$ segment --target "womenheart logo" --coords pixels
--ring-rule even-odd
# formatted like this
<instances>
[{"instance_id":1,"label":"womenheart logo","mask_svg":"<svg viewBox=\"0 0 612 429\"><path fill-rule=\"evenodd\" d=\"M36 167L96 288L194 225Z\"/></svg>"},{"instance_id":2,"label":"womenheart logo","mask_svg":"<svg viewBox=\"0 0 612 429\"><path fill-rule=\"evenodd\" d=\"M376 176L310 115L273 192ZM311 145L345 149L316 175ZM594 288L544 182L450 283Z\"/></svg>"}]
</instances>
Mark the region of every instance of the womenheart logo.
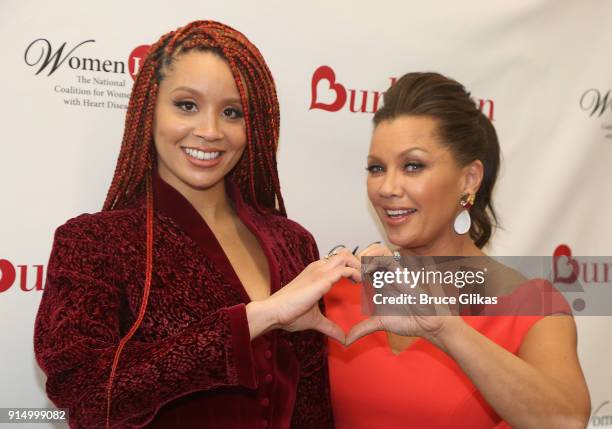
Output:
<instances>
[{"instance_id":1,"label":"womenheart logo","mask_svg":"<svg viewBox=\"0 0 612 429\"><path fill-rule=\"evenodd\" d=\"M135 80L138 73L145 58L150 48L150 45L141 45L132 50L129 56L128 63L128 68L130 76Z\"/></svg>"}]
</instances>

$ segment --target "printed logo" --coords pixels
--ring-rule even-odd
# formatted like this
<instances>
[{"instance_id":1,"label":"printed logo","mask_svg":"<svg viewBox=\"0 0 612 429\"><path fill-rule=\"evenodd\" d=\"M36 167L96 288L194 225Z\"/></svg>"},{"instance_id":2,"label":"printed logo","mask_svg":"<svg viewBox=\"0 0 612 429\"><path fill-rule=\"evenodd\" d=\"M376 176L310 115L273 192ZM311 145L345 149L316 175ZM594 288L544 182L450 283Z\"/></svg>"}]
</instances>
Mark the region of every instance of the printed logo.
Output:
<instances>
[{"instance_id":1,"label":"printed logo","mask_svg":"<svg viewBox=\"0 0 612 429\"><path fill-rule=\"evenodd\" d=\"M590 418L589 423L589 427L598 428L612 428L612 412L608 406L610 403L610 401L605 401L597 407L593 412ZM602 410L607 407L608 409L606 410ZM609 414L604 414L607 412Z\"/></svg>"},{"instance_id":2,"label":"printed logo","mask_svg":"<svg viewBox=\"0 0 612 429\"><path fill-rule=\"evenodd\" d=\"M18 283L22 292L43 291L43 279L44 269L43 265L34 265L30 266L26 265L16 265L5 259L0 259L0 293L5 292ZM31 276L32 272L35 277L33 282Z\"/></svg>"},{"instance_id":3,"label":"printed logo","mask_svg":"<svg viewBox=\"0 0 612 429\"><path fill-rule=\"evenodd\" d=\"M97 58L83 57L72 55L76 50L89 43L96 43L93 39L83 41L77 44L65 53L67 42L63 43L54 51L50 41L43 38L39 38L30 43L25 51L24 58L26 65L37 68L36 75L40 74L42 71L47 70L47 76L50 76L65 64L73 70L90 71L109 73L125 74L125 63L121 61L101 60Z\"/></svg>"},{"instance_id":4,"label":"printed logo","mask_svg":"<svg viewBox=\"0 0 612 429\"><path fill-rule=\"evenodd\" d=\"M607 93L596 88L589 88L580 97L579 103L581 110L587 113L590 118L598 119L602 118L603 115L612 111L612 90L607 90ZM605 138L612 139L612 122L604 122L601 123L601 129L603 130Z\"/></svg>"},{"instance_id":5,"label":"printed logo","mask_svg":"<svg viewBox=\"0 0 612 429\"><path fill-rule=\"evenodd\" d=\"M612 264L604 261L594 261L593 258L588 258L589 262L576 260L572 255L571 247L565 244L560 244L555 250L553 254L553 281L556 283L572 284L578 282L585 284L591 284L612 283Z\"/></svg>"},{"instance_id":6,"label":"printed logo","mask_svg":"<svg viewBox=\"0 0 612 429\"><path fill-rule=\"evenodd\" d=\"M335 82L336 76L332 68L328 66L320 66L314 73L312 78L311 93L311 102L310 109L319 109L334 112L339 110L345 105L347 97L347 92L343 85ZM335 95L334 101L329 104L319 102L317 98L318 94L318 84L325 79L329 84L329 88ZM351 104L350 108L352 112L356 112L354 104L355 102L355 90L351 90ZM375 92L374 99L373 111L375 111L378 103L379 92ZM367 93L364 99L365 104L367 102Z\"/></svg>"},{"instance_id":7,"label":"printed logo","mask_svg":"<svg viewBox=\"0 0 612 429\"><path fill-rule=\"evenodd\" d=\"M554 283L561 283L572 284L577 281L580 269L577 261L573 259L571 250L569 246L561 243L555 250L553 254L553 279Z\"/></svg>"},{"instance_id":8,"label":"printed logo","mask_svg":"<svg viewBox=\"0 0 612 429\"><path fill-rule=\"evenodd\" d=\"M97 40L89 39L73 44L65 42L55 46L50 40L43 38L38 38L27 45L24 54L24 62L35 71L34 75L45 75L49 78L62 68L68 68L77 72L76 76L67 78L61 73L52 77L61 75L53 85L52 89L64 105L96 109L127 109L130 95L129 82L124 76L128 74L134 80L150 47L146 45L139 46L131 51L126 61L98 58L87 53Z\"/></svg>"},{"instance_id":9,"label":"printed logo","mask_svg":"<svg viewBox=\"0 0 612 429\"><path fill-rule=\"evenodd\" d=\"M130 53L128 61L129 72L132 78L135 80L136 76L140 70L142 62L143 62L150 48L150 45L142 45L137 47Z\"/></svg>"},{"instance_id":10,"label":"printed logo","mask_svg":"<svg viewBox=\"0 0 612 429\"><path fill-rule=\"evenodd\" d=\"M344 84L340 83L333 68L326 65L317 68L312 75L311 84L311 101L309 110L317 109L332 112L337 112L348 107L349 111L355 113L375 113L382 103L384 91L355 89L347 88ZM480 110L492 121L494 120L494 101L490 99L477 99L476 101ZM389 86L393 85L398 78L393 77L389 77Z\"/></svg>"}]
</instances>

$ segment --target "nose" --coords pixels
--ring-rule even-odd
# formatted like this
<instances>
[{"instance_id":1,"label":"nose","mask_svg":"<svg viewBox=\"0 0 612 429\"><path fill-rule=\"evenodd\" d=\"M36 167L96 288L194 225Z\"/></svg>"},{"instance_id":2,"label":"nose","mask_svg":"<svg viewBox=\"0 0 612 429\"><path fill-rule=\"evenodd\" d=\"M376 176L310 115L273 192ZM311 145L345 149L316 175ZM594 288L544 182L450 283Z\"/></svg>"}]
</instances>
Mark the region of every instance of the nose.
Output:
<instances>
[{"instance_id":1,"label":"nose","mask_svg":"<svg viewBox=\"0 0 612 429\"><path fill-rule=\"evenodd\" d=\"M193 130L193 135L203 139L208 142L215 141L222 139L224 136L223 132L220 126L220 119L216 113L209 110L202 113L197 119L197 123Z\"/></svg>"},{"instance_id":2,"label":"nose","mask_svg":"<svg viewBox=\"0 0 612 429\"><path fill-rule=\"evenodd\" d=\"M383 175L382 182L378 190L379 195L384 198L401 197L404 191L401 185L401 181L398 172L395 171L395 169L390 169Z\"/></svg>"}]
</instances>

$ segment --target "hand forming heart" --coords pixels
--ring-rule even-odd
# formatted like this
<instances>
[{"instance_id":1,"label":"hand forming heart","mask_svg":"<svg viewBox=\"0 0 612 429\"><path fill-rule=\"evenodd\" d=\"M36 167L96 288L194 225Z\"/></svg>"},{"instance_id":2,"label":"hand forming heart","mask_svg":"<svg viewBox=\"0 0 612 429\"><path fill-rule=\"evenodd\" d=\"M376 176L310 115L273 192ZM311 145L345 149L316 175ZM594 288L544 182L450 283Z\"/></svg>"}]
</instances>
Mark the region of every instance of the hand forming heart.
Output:
<instances>
[{"instance_id":1,"label":"hand forming heart","mask_svg":"<svg viewBox=\"0 0 612 429\"><path fill-rule=\"evenodd\" d=\"M256 305L254 313L263 314L270 322L260 331L255 330L255 334L264 332L270 329L282 329L293 332L311 329L316 330L344 344L346 335L342 329L323 315L320 310L319 301L328 292L332 285L343 277L349 278L355 282L361 282L360 261L346 249L338 250L335 254L309 264L295 279L265 300L248 304ZM253 318L255 324L258 318ZM256 309L263 307L260 311Z\"/></svg>"},{"instance_id":2,"label":"hand forming heart","mask_svg":"<svg viewBox=\"0 0 612 429\"><path fill-rule=\"evenodd\" d=\"M447 327L456 323L462 323L462 318L449 315L453 313L449 307L442 305L423 305L417 304L408 306L406 315L374 315L352 326L346 336L345 346L349 345L361 338L376 331L384 331L404 336L416 336L424 338L440 347L439 335ZM356 256L360 258L366 256L393 256L393 252L385 246L377 243L368 247ZM421 290L427 289L428 295L434 297L443 296L443 290L439 288L429 288L425 285L421 285ZM386 258L377 261L378 264L387 264L382 268L392 272L395 267L388 266L388 264L396 264L398 269L401 265L393 260ZM398 290L398 295L407 291L404 289ZM368 267L366 270L382 267Z\"/></svg>"},{"instance_id":3,"label":"hand forming heart","mask_svg":"<svg viewBox=\"0 0 612 429\"><path fill-rule=\"evenodd\" d=\"M271 329L282 329L293 332L311 329L316 330L348 346L360 338L373 332L381 330L405 336L419 336L439 345L437 338L447 325L462 319L457 317L447 317L450 312L439 306L423 305L410 305L408 314L400 316L375 315L356 324L346 333L335 323L323 315L320 310L319 301L328 292L332 285L343 277L349 278L355 282L362 282L360 258L364 256L393 256L393 252L383 245L376 243L369 246L355 257L347 248L336 250L324 258L310 264L291 282L263 301L249 303L247 310L252 338ZM379 263L398 264L393 259L384 258ZM441 289L434 288L432 296L436 293L441 293ZM390 270L394 268L386 265L385 269Z\"/></svg>"}]
</instances>

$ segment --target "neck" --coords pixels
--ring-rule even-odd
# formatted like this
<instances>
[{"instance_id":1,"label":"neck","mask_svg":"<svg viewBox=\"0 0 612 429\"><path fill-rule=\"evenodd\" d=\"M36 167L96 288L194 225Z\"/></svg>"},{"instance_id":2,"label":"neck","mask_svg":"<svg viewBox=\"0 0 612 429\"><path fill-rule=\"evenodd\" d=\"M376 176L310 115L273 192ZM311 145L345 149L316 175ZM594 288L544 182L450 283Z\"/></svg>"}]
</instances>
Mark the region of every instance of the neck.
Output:
<instances>
[{"instance_id":1,"label":"neck","mask_svg":"<svg viewBox=\"0 0 612 429\"><path fill-rule=\"evenodd\" d=\"M475 245L468 234L462 235L458 235L453 231L452 233L427 244L416 246L400 248L401 252L408 256L483 256L486 254Z\"/></svg>"},{"instance_id":2,"label":"neck","mask_svg":"<svg viewBox=\"0 0 612 429\"><path fill-rule=\"evenodd\" d=\"M162 179L185 197L210 227L222 220L225 220L236 215L231 201L227 194L224 179L221 180L209 188L203 189L194 188L185 183L173 175L167 173L164 169L160 169L159 174Z\"/></svg>"},{"instance_id":3,"label":"neck","mask_svg":"<svg viewBox=\"0 0 612 429\"><path fill-rule=\"evenodd\" d=\"M186 197L203 219L211 226L223 220L227 220L235 215L235 211L232 203L227 194L224 180L221 181L209 189L203 190L194 190L192 196Z\"/></svg>"}]
</instances>

